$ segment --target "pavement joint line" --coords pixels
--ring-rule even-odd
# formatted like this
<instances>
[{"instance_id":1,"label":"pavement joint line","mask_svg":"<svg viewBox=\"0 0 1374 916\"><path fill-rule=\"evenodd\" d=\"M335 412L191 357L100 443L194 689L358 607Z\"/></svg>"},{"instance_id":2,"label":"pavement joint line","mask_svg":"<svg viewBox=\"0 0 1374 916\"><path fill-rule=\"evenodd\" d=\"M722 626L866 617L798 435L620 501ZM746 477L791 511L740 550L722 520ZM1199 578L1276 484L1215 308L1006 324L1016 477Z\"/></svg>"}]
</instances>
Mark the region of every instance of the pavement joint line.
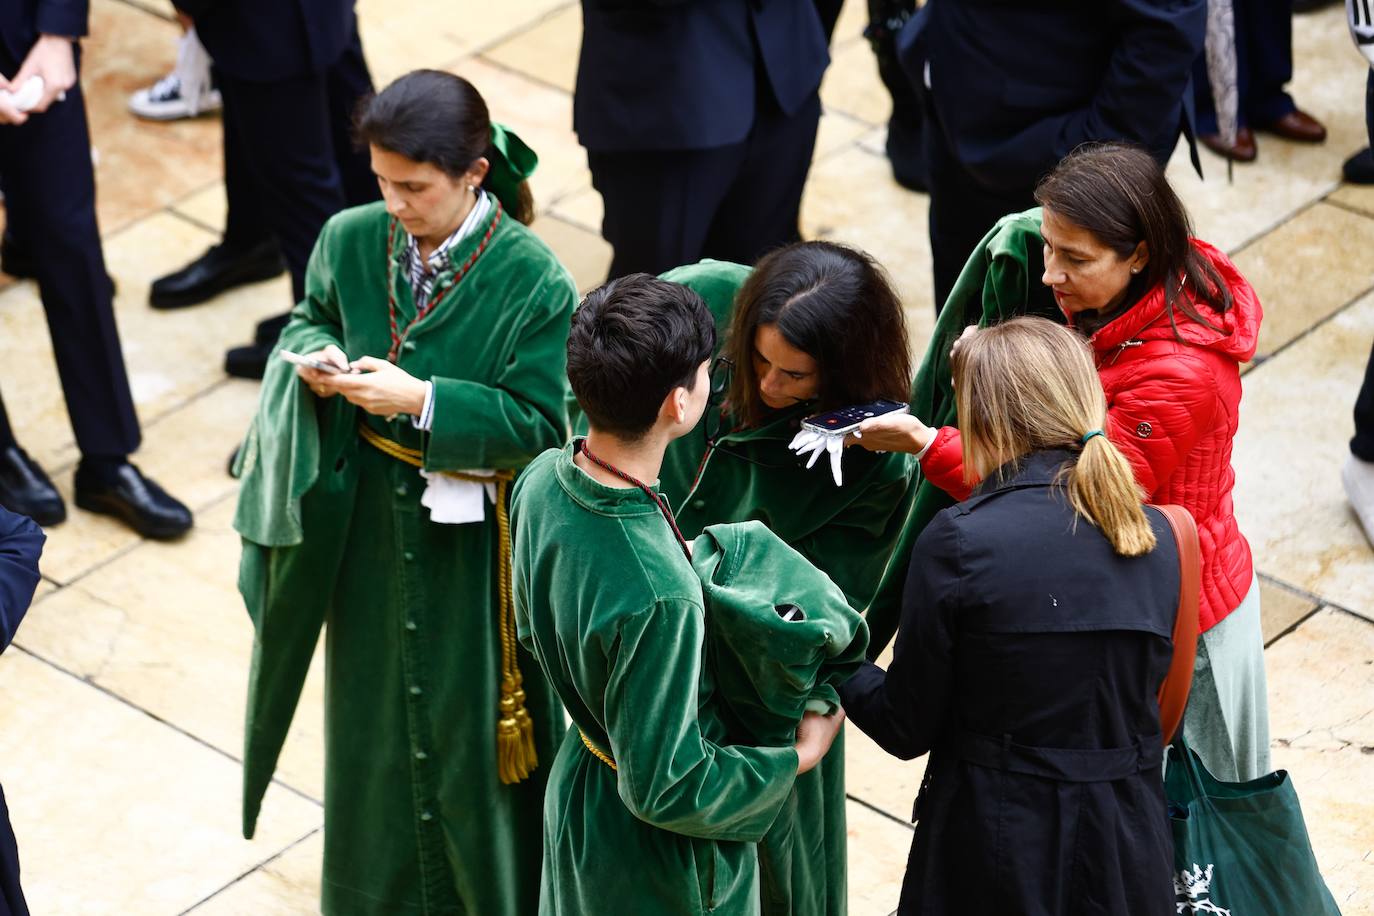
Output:
<instances>
[{"instance_id":1,"label":"pavement joint line","mask_svg":"<svg viewBox=\"0 0 1374 916\"><path fill-rule=\"evenodd\" d=\"M914 831L914 825L909 821L897 816L874 804L847 792L845 798L909 830Z\"/></svg>"},{"instance_id":2,"label":"pavement joint line","mask_svg":"<svg viewBox=\"0 0 1374 916\"><path fill-rule=\"evenodd\" d=\"M495 46L489 46L483 50L474 52L463 59L475 58L486 64L504 72L517 76L543 88L555 91L562 95L571 97L573 95L568 90L541 77L489 56L488 52L495 49Z\"/></svg>"},{"instance_id":3,"label":"pavement joint line","mask_svg":"<svg viewBox=\"0 0 1374 916\"><path fill-rule=\"evenodd\" d=\"M486 43L473 48L467 56L480 56L500 45L512 40L532 30L562 12L577 5L577 0L568 0L568 2L558 4L536 17L500 34Z\"/></svg>"},{"instance_id":4,"label":"pavement joint line","mask_svg":"<svg viewBox=\"0 0 1374 916\"><path fill-rule=\"evenodd\" d=\"M199 745L243 767L243 760L231 753L224 750L175 723L156 714L109 688L74 672L57 662L33 650L25 648L21 643L13 642L10 647L88 687L166 727ZM323 809L322 801L274 776L270 783Z\"/></svg>"},{"instance_id":5,"label":"pavement joint line","mask_svg":"<svg viewBox=\"0 0 1374 916\"><path fill-rule=\"evenodd\" d=\"M1277 586L1293 594L1304 598L1319 606L1319 610L1323 608L1328 608L1341 611L1359 618L1367 622L1374 623L1374 618L1367 614L1352 609L1323 597L1311 591L1266 573L1260 572L1259 578L1267 580L1273 585Z\"/></svg>"},{"instance_id":6,"label":"pavement joint line","mask_svg":"<svg viewBox=\"0 0 1374 916\"><path fill-rule=\"evenodd\" d=\"M179 219L193 226L220 236L223 236L223 228L212 226L202 220L183 211L179 208L179 204L193 195L189 194L163 208L168 215ZM200 193L199 190L191 194Z\"/></svg>"},{"instance_id":7,"label":"pavement joint line","mask_svg":"<svg viewBox=\"0 0 1374 916\"><path fill-rule=\"evenodd\" d=\"M1278 641L1294 632L1300 627L1327 607L1326 605L1320 604L1313 607L1308 611L1271 639L1265 642L1263 646L1265 650L1278 643Z\"/></svg>"},{"instance_id":8,"label":"pavement joint line","mask_svg":"<svg viewBox=\"0 0 1374 916\"><path fill-rule=\"evenodd\" d=\"M1325 202L1327 196L1336 190L1338 186L1334 185L1278 218L1227 252L1228 257L1234 259L1260 241L1277 231L1308 210Z\"/></svg>"},{"instance_id":9,"label":"pavement joint line","mask_svg":"<svg viewBox=\"0 0 1374 916\"><path fill-rule=\"evenodd\" d=\"M1368 219L1374 219L1374 212L1332 198L1330 194L1322 200L1331 206L1344 210L1358 216ZM1331 192L1332 195L1341 188L1339 187ZM1352 186L1342 183L1341 187Z\"/></svg>"},{"instance_id":10,"label":"pavement joint line","mask_svg":"<svg viewBox=\"0 0 1374 916\"><path fill-rule=\"evenodd\" d=\"M181 912L177 916L186 916L242 882L249 877L263 869L310 839L323 830L322 826L313 829L303 836L292 842L268 858L260 862Z\"/></svg>"},{"instance_id":11,"label":"pavement joint line","mask_svg":"<svg viewBox=\"0 0 1374 916\"><path fill-rule=\"evenodd\" d=\"M1374 282L1365 287L1344 303L1268 353L1258 354L1248 369L1244 370L1243 375L1248 376L1257 372L1291 347L1303 341L1316 331L1346 311L1357 305L1374 291Z\"/></svg>"}]
</instances>

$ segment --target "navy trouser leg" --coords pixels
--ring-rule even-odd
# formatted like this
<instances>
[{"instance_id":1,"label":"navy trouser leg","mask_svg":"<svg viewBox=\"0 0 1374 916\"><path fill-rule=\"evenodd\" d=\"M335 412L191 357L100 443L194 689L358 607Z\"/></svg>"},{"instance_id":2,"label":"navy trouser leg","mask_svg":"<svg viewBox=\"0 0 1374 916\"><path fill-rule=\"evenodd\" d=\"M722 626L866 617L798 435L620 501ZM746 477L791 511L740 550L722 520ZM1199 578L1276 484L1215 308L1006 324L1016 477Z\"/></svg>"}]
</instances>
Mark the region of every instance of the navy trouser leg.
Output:
<instances>
[{"instance_id":1,"label":"navy trouser leg","mask_svg":"<svg viewBox=\"0 0 1374 916\"><path fill-rule=\"evenodd\" d=\"M335 158L343 188L345 205L353 207L380 199L379 187L370 167L370 158L367 149L360 149L354 141L352 128L359 102L373 91L373 84L356 26L350 42L339 59L326 73L331 133Z\"/></svg>"},{"instance_id":2,"label":"navy trouser leg","mask_svg":"<svg viewBox=\"0 0 1374 916\"><path fill-rule=\"evenodd\" d=\"M0 129L0 172L6 176L6 213L22 238L34 241L30 249L70 418L80 451L87 456L122 457L138 449L140 434L112 306L113 292L104 261L95 212L95 188L88 127L81 86L67 91L67 99L21 125Z\"/></svg>"},{"instance_id":3,"label":"navy trouser leg","mask_svg":"<svg viewBox=\"0 0 1374 916\"><path fill-rule=\"evenodd\" d=\"M265 84L224 76L220 84L226 112L226 129L234 129L259 193L264 222L277 239L291 274L294 300L303 298L306 265L324 221L344 207L345 199L335 155L326 73L320 72Z\"/></svg>"},{"instance_id":4,"label":"navy trouser leg","mask_svg":"<svg viewBox=\"0 0 1374 916\"><path fill-rule=\"evenodd\" d=\"M1293 70L1292 46L1292 13L1291 0L1246 0L1237 4L1237 29L1246 49L1248 85L1242 84L1240 97L1246 123L1255 126L1263 126L1278 120L1296 109L1294 101L1284 88L1292 78Z\"/></svg>"}]
</instances>

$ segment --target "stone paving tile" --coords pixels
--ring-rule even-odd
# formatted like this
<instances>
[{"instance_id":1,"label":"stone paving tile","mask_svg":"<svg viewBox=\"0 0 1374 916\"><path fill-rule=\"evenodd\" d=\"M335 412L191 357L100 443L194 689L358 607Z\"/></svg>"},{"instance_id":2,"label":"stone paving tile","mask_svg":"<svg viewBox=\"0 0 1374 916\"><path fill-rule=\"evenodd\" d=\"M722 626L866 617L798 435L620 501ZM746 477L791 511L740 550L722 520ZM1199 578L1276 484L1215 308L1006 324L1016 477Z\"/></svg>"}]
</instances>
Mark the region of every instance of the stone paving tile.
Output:
<instances>
[{"instance_id":1,"label":"stone paving tile","mask_svg":"<svg viewBox=\"0 0 1374 916\"><path fill-rule=\"evenodd\" d=\"M253 630L235 582L242 541L230 525L235 502L230 498L200 516L195 531L179 544L145 543L33 606L18 636L18 645L233 757L242 757L244 712ZM279 780L313 798L323 797L323 681L321 659L316 659L278 769Z\"/></svg>"},{"instance_id":2,"label":"stone paving tile","mask_svg":"<svg viewBox=\"0 0 1374 916\"><path fill-rule=\"evenodd\" d=\"M1264 309L1258 354L1262 359L1374 287L1374 260L1368 253L1374 250L1374 220L1328 204L1319 203L1298 213L1278 228L1243 249L1235 258L1239 270L1254 285Z\"/></svg>"},{"instance_id":3,"label":"stone paving tile","mask_svg":"<svg viewBox=\"0 0 1374 916\"><path fill-rule=\"evenodd\" d=\"M1266 652L1274 767L1288 769L1298 794L1319 865L1345 916L1374 912L1374 799L1368 790L1374 783L1374 717L1369 702L1374 693L1374 623L1329 608L1317 614Z\"/></svg>"},{"instance_id":4,"label":"stone paving tile","mask_svg":"<svg viewBox=\"0 0 1374 916\"><path fill-rule=\"evenodd\" d=\"M323 816L319 805L273 786L266 802L274 816L262 820L256 841L246 842L239 834L241 768L235 761L24 653L12 650L0 658L0 728L7 737L1 763L6 797L21 852L24 890L34 914L134 913L179 913L319 827Z\"/></svg>"},{"instance_id":5,"label":"stone paving tile","mask_svg":"<svg viewBox=\"0 0 1374 916\"><path fill-rule=\"evenodd\" d=\"M545 18L532 27L485 51L482 56L488 60L569 93L573 91L577 70L582 28L581 5L574 4Z\"/></svg>"},{"instance_id":6,"label":"stone paving tile","mask_svg":"<svg viewBox=\"0 0 1374 916\"><path fill-rule=\"evenodd\" d=\"M1311 599L1265 579L1260 579L1263 640L1266 646L1270 645L1290 628L1317 609L1318 604Z\"/></svg>"},{"instance_id":7,"label":"stone paving tile","mask_svg":"<svg viewBox=\"0 0 1374 916\"><path fill-rule=\"evenodd\" d=\"M257 869L251 874L188 912L193 916L294 916L298 914L319 912L323 834L321 830Z\"/></svg>"},{"instance_id":8,"label":"stone paving tile","mask_svg":"<svg viewBox=\"0 0 1374 916\"><path fill-rule=\"evenodd\" d=\"M94 147L97 152L97 210L102 231L108 234L164 206L221 175L221 135L216 118L160 123L141 121L127 112L128 95L164 76L175 62L179 27L117 0L96 0L91 4L90 37L85 43L82 78Z\"/></svg>"},{"instance_id":9,"label":"stone paving tile","mask_svg":"<svg viewBox=\"0 0 1374 916\"><path fill-rule=\"evenodd\" d=\"M878 74L876 60L867 42L861 40L840 44L832 49L832 59L821 84L821 97L826 109L844 112L870 125L885 124L891 112L891 99Z\"/></svg>"},{"instance_id":10,"label":"stone paving tile","mask_svg":"<svg viewBox=\"0 0 1374 916\"><path fill-rule=\"evenodd\" d=\"M191 193L172 204L169 208L171 212L179 214L203 226L218 232L223 232L227 210L227 203L223 181L217 180L199 190ZM188 253L188 260L197 253Z\"/></svg>"},{"instance_id":11,"label":"stone paving tile","mask_svg":"<svg viewBox=\"0 0 1374 916\"><path fill-rule=\"evenodd\" d=\"M913 829L850 801L846 810L849 837L848 870L849 910L855 916L870 916L890 913L896 909L913 835Z\"/></svg>"},{"instance_id":12,"label":"stone paving tile","mask_svg":"<svg viewBox=\"0 0 1374 916\"><path fill-rule=\"evenodd\" d=\"M924 756L912 761L902 761L888 754L852 723L845 725L846 789L848 795L878 809L902 822L910 822L913 807L928 758Z\"/></svg>"},{"instance_id":13,"label":"stone paving tile","mask_svg":"<svg viewBox=\"0 0 1374 916\"><path fill-rule=\"evenodd\" d=\"M1361 212L1374 217L1374 186L1364 186L1348 184L1343 184L1326 198L1328 202L1338 204Z\"/></svg>"},{"instance_id":14,"label":"stone paving tile","mask_svg":"<svg viewBox=\"0 0 1374 916\"><path fill-rule=\"evenodd\" d=\"M1374 336L1374 298L1372 294L1344 311L1270 361L1247 373L1233 460L1237 475L1235 503L1240 528L1250 542L1260 572L1374 618L1374 555L1345 499L1339 476L1353 429L1351 411Z\"/></svg>"},{"instance_id":15,"label":"stone paving tile","mask_svg":"<svg viewBox=\"0 0 1374 916\"><path fill-rule=\"evenodd\" d=\"M579 291L585 292L601 284L607 276L612 256L612 248L599 235L585 227L564 221L555 216L540 216L530 227L549 245L572 275Z\"/></svg>"}]
</instances>

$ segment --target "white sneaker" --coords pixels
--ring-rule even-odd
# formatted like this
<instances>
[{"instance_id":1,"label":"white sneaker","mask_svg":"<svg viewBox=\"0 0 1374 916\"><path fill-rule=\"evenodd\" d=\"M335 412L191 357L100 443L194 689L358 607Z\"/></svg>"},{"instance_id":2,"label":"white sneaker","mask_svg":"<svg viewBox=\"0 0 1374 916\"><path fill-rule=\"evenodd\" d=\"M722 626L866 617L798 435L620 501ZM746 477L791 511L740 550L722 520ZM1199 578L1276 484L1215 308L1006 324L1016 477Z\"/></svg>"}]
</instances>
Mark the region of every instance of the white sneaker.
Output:
<instances>
[{"instance_id":1,"label":"white sneaker","mask_svg":"<svg viewBox=\"0 0 1374 916\"><path fill-rule=\"evenodd\" d=\"M1374 462L1364 461L1351 454L1342 468L1342 481L1350 504L1360 521L1367 538L1374 544Z\"/></svg>"},{"instance_id":2,"label":"white sneaker","mask_svg":"<svg viewBox=\"0 0 1374 916\"><path fill-rule=\"evenodd\" d=\"M129 99L129 109L134 115L148 120L167 121L194 117L219 110L222 106L222 99L218 90L213 87L210 71L210 59L192 28L180 39L177 64L173 71L150 87L136 91Z\"/></svg>"}]
</instances>

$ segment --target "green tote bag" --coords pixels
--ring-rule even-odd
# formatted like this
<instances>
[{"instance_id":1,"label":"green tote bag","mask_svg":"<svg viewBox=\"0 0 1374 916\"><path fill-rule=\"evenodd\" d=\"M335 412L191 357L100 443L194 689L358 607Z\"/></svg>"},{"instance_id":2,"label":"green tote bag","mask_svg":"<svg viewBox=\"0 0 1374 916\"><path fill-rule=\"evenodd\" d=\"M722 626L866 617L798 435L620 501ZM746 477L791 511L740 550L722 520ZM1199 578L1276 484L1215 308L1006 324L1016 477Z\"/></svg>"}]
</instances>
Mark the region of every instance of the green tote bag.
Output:
<instances>
[{"instance_id":1,"label":"green tote bag","mask_svg":"<svg viewBox=\"0 0 1374 916\"><path fill-rule=\"evenodd\" d=\"M1178 914L1221 916L1340 916L1339 910L1318 869L1295 790L1284 769L1244 783L1225 783L1214 778L1179 735L1168 751L1165 786L1174 843L1174 876Z\"/></svg>"}]
</instances>

